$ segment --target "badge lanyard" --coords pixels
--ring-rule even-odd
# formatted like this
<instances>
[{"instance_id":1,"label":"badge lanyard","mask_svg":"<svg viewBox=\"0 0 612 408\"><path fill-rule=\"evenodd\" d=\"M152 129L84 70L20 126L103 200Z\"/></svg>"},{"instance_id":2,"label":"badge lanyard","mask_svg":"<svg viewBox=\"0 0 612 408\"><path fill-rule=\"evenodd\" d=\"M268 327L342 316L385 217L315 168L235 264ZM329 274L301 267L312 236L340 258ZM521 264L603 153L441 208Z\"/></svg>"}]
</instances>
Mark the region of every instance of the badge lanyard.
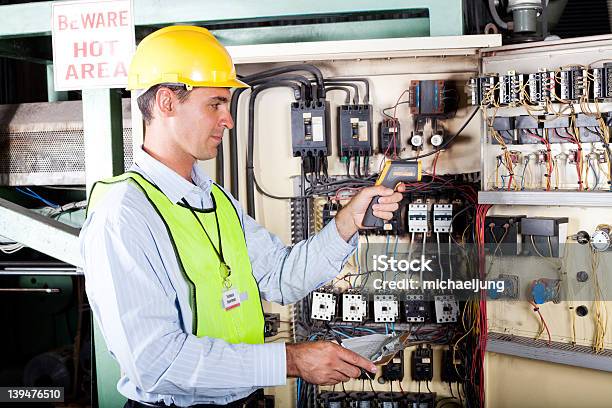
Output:
<instances>
[{"instance_id":1,"label":"badge lanyard","mask_svg":"<svg viewBox=\"0 0 612 408\"><path fill-rule=\"evenodd\" d=\"M203 231L210 243L216 255L220 262L220 273L223 280L223 284L226 289L229 289L232 285L232 284L229 278L231 274L231 269L224 259L222 244L221 234L218 217L215 210L215 217L217 228L218 233L219 249L215 246L213 242L206 229L192 207L188 203L183 197L182 201L185 205L191 212L201 227Z\"/></svg>"}]
</instances>

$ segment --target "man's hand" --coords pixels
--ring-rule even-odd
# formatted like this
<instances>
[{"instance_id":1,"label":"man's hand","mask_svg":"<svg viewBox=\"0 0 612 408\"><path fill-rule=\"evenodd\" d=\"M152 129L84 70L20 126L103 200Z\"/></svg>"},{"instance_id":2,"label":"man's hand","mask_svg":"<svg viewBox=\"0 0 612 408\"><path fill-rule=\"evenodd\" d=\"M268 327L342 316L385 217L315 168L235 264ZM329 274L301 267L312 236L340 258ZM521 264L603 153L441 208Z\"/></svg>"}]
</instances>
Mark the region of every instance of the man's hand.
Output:
<instances>
[{"instance_id":1,"label":"man's hand","mask_svg":"<svg viewBox=\"0 0 612 408\"><path fill-rule=\"evenodd\" d=\"M287 373L288 377L300 377L311 384L324 385L332 385L341 382L347 381L351 378L359 378L362 368L375 374L377 368L372 362L357 354L334 343L327 341L314 342L291 344L286 344L286 351Z\"/></svg>"},{"instance_id":2,"label":"man's hand","mask_svg":"<svg viewBox=\"0 0 612 408\"><path fill-rule=\"evenodd\" d=\"M362 222L366 211L373 197L380 196L379 202L373 206L373 215L384 220L389 220L393 217L393 212L398 209L404 188L401 184L397 193L392 189L382 186L375 186L362 189L358 194L351 198L350 202L343 208L338 213L335 218L336 225L339 233L342 238L347 241L361 228L363 228Z\"/></svg>"}]
</instances>

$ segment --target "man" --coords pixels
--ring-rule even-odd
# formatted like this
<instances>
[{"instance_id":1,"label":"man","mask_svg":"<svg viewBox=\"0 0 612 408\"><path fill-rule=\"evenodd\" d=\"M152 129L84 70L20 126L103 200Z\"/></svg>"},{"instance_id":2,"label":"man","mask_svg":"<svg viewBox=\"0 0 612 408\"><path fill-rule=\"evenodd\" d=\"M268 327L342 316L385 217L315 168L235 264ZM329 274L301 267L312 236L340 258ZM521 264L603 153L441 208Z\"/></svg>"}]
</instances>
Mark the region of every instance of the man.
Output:
<instances>
[{"instance_id":1,"label":"man","mask_svg":"<svg viewBox=\"0 0 612 408\"><path fill-rule=\"evenodd\" d=\"M138 100L145 122L145 141L128 173L97 184L91 192L87 218L80 237L89 302L110 351L121 367L122 375L117 387L129 400L126 406L244 406L257 388L284 384L287 377L299 377L314 384L333 384L360 376L360 370L376 371L373 363L329 341L295 344L263 343L263 314L259 298L284 304L295 302L339 272L356 245L356 234L371 197L382 196L373 214L387 220L397 208L402 195L380 186L363 189L318 235L289 248L244 213L240 205L202 171L196 161L214 159L225 129L234 127L228 108L230 88L248 86L237 80L234 67L227 51L207 30L198 27L172 26L157 31L141 41L130 67L129 89L144 91Z\"/></svg>"}]
</instances>

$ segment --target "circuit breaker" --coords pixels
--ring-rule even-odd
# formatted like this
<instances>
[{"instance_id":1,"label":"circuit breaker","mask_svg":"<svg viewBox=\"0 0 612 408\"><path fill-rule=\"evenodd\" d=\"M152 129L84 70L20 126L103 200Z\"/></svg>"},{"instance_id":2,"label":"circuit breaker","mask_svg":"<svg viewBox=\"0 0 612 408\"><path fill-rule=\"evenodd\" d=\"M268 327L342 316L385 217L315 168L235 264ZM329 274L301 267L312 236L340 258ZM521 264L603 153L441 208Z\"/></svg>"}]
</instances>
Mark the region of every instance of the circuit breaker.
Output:
<instances>
[{"instance_id":1,"label":"circuit breaker","mask_svg":"<svg viewBox=\"0 0 612 408\"><path fill-rule=\"evenodd\" d=\"M373 140L372 139L372 122L373 110L371 105L341 105L338 109L339 142L340 154L341 157L366 156L372 155Z\"/></svg>"},{"instance_id":2,"label":"circuit breaker","mask_svg":"<svg viewBox=\"0 0 612 408\"><path fill-rule=\"evenodd\" d=\"M328 156L330 153L330 131L328 114L329 114L329 102L311 101L303 102L295 102L291 104L291 129L293 157L322 156Z\"/></svg>"},{"instance_id":3,"label":"circuit breaker","mask_svg":"<svg viewBox=\"0 0 612 408\"><path fill-rule=\"evenodd\" d=\"M452 229L453 211L453 204L433 204L433 231L436 233L450 233Z\"/></svg>"},{"instance_id":4,"label":"circuit breaker","mask_svg":"<svg viewBox=\"0 0 612 408\"><path fill-rule=\"evenodd\" d=\"M411 203L408 210L408 228L409 232L424 233L429 231L429 215L428 208L427 204Z\"/></svg>"},{"instance_id":5,"label":"circuit breaker","mask_svg":"<svg viewBox=\"0 0 612 408\"><path fill-rule=\"evenodd\" d=\"M392 156L401 152L402 147L400 127L399 121L386 118L379 123L379 152L387 156Z\"/></svg>"},{"instance_id":6,"label":"circuit breaker","mask_svg":"<svg viewBox=\"0 0 612 408\"><path fill-rule=\"evenodd\" d=\"M431 381L433 378L433 351L430 345L424 347L420 345L411 353L411 372L412 380L417 381Z\"/></svg>"}]
</instances>

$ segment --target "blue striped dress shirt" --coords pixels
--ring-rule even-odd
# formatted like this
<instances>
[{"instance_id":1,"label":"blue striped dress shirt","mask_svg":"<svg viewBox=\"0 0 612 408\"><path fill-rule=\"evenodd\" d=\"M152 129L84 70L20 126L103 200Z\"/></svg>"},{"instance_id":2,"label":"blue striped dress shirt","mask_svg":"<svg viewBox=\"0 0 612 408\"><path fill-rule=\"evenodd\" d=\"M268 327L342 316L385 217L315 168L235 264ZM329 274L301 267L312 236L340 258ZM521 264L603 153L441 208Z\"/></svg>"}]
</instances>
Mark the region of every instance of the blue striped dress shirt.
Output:
<instances>
[{"instance_id":1,"label":"blue striped dress shirt","mask_svg":"<svg viewBox=\"0 0 612 408\"><path fill-rule=\"evenodd\" d=\"M200 403L224 404L247 396L260 387L286 384L286 357L284 343L251 344L230 344L220 339L196 336L191 333L192 321L188 287L179 269L173 248L163 223L142 192L129 183L121 183L112 187L88 216L80 235L87 294L95 318L100 327L110 352L120 365L122 374L117 386L119 392L128 398L142 402L163 402L183 407ZM337 275L356 246L356 235L348 244L340 237L333 221L316 235L292 247L285 246L280 240L245 214L237 201L232 200L240 215L254 276L258 284L262 299L283 304L293 303ZM211 192L212 180L195 164L192 171L193 185L140 148L132 168L157 185L170 200L176 203L185 198L192 207L203 209L212 207Z\"/></svg>"}]
</instances>

